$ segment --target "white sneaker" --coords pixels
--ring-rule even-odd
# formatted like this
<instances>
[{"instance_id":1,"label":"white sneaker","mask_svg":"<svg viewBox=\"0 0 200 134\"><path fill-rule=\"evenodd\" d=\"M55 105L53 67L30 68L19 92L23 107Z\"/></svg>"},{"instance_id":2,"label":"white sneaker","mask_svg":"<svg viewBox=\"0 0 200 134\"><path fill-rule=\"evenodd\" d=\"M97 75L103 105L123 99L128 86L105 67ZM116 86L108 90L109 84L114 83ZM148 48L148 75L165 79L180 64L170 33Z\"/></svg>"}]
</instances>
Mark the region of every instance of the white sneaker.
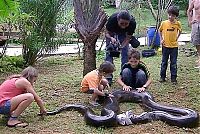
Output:
<instances>
[{"instance_id":1,"label":"white sneaker","mask_svg":"<svg viewBox=\"0 0 200 134\"><path fill-rule=\"evenodd\" d=\"M200 69L200 64L199 66L196 66L193 68Z\"/></svg>"}]
</instances>

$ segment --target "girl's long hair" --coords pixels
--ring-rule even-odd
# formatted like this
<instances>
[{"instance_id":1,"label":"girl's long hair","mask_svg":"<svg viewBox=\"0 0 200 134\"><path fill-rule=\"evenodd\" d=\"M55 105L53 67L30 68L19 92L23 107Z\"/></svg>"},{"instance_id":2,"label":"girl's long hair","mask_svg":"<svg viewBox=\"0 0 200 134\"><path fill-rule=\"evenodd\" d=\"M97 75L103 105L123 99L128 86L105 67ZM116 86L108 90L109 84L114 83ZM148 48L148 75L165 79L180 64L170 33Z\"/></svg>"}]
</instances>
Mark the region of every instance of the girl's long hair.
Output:
<instances>
[{"instance_id":1,"label":"girl's long hair","mask_svg":"<svg viewBox=\"0 0 200 134\"><path fill-rule=\"evenodd\" d=\"M20 73L22 74L18 75L13 75L9 77L9 79L14 78L24 77L25 78L30 82L32 82L33 78L38 76L38 70L31 66L30 66L26 68Z\"/></svg>"}]
</instances>

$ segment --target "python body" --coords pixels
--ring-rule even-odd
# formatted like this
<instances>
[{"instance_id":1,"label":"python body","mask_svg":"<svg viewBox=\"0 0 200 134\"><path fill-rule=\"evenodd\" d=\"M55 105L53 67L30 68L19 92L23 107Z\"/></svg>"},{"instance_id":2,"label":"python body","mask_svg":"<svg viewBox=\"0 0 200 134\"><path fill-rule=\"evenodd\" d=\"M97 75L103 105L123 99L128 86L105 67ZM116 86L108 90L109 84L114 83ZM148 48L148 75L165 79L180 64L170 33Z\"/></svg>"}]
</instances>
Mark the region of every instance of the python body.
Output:
<instances>
[{"instance_id":1,"label":"python body","mask_svg":"<svg viewBox=\"0 0 200 134\"><path fill-rule=\"evenodd\" d=\"M166 106L161 105L155 102L153 98L150 94L146 92L138 93L137 91L133 90L129 92L121 90L116 90L111 94L115 96L111 98L105 97L100 99L103 105L100 116L95 114L92 109L89 108L89 107L78 104L68 104L54 111L48 112L47 111L47 115L54 115L59 113L63 111L75 110L79 112L83 115L86 122L86 124L98 127L98 126L102 126L111 127L119 125L128 125L141 123L145 123L149 122L153 120L160 120L165 122L169 124L170 125L174 125L180 127L194 127L198 126L199 120L199 115L196 111L189 109L185 108L181 108ZM135 115L130 111L128 111L122 114L120 114L120 110L119 103L121 103L122 102L128 102L141 103L144 107L148 109L149 112L145 112L139 115Z\"/></svg>"}]
</instances>

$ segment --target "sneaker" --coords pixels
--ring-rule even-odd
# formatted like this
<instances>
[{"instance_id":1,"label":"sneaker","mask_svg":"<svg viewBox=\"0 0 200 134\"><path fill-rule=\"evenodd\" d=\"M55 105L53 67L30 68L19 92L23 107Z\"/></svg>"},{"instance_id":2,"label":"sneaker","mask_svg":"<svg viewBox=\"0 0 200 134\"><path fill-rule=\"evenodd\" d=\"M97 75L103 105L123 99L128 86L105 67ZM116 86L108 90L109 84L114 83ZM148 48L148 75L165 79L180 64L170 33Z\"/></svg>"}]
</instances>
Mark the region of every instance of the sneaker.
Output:
<instances>
[{"instance_id":1,"label":"sneaker","mask_svg":"<svg viewBox=\"0 0 200 134\"><path fill-rule=\"evenodd\" d=\"M173 84L177 84L177 80L175 79L171 79L171 81Z\"/></svg>"},{"instance_id":2,"label":"sneaker","mask_svg":"<svg viewBox=\"0 0 200 134\"><path fill-rule=\"evenodd\" d=\"M193 68L200 69L200 64L199 66L196 66Z\"/></svg>"},{"instance_id":3,"label":"sneaker","mask_svg":"<svg viewBox=\"0 0 200 134\"><path fill-rule=\"evenodd\" d=\"M160 78L159 82L161 83L166 81L165 78Z\"/></svg>"},{"instance_id":4,"label":"sneaker","mask_svg":"<svg viewBox=\"0 0 200 134\"><path fill-rule=\"evenodd\" d=\"M92 104L91 105L95 107L100 106L100 104L94 101L92 101L88 103Z\"/></svg>"},{"instance_id":5,"label":"sneaker","mask_svg":"<svg viewBox=\"0 0 200 134\"><path fill-rule=\"evenodd\" d=\"M193 68L200 69L200 60L197 60L196 62L196 66Z\"/></svg>"}]
</instances>

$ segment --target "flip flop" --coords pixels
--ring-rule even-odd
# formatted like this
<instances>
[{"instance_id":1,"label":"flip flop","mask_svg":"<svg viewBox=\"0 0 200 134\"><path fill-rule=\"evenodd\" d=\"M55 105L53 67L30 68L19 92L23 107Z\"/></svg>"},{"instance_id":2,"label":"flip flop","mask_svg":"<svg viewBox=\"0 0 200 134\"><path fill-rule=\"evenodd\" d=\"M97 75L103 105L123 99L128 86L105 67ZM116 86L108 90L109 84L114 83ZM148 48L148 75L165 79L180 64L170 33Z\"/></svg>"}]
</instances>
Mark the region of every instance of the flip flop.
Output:
<instances>
[{"instance_id":1,"label":"flip flop","mask_svg":"<svg viewBox=\"0 0 200 134\"><path fill-rule=\"evenodd\" d=\"M9 125L7 124L8 127L20 127L24 128L29 125L28 124L28 123L19 122L13 125Z\"/></svg>"}]
</instances>

